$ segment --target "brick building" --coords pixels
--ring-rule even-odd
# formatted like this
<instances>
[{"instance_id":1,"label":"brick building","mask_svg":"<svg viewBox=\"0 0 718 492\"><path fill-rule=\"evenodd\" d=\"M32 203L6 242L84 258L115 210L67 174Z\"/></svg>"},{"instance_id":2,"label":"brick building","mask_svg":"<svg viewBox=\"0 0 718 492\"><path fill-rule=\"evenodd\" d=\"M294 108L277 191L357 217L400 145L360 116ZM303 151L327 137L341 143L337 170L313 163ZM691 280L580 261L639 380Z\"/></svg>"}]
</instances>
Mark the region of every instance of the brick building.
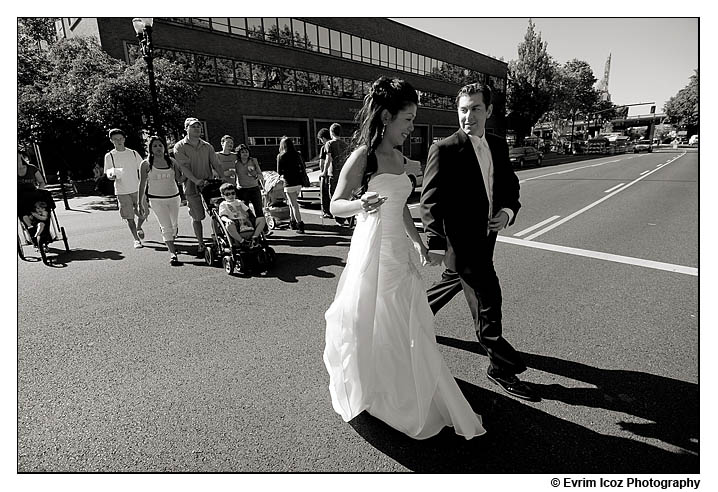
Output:
<instances>
[{"instance_id":1,"label":"brick building","mask_svg":"<svg viewBox=\"0 0 718 492\"><path fill-rule=\"evenodd\" d=\"M404 153L424 163L431 143L456 131L458 124L454 101L458 89L467 82L488 81L497 91L493 115L487 124L488 132L504 134L503 122L507 67L506 63L396 22L382 18L155 18L153 32L154 56L168 58L186 67L188 77L204 86L193 115L204 122L206 138L219 150L221 135L232 134L238 143L246 142L261 162L274 162L281 136L291 136L307 161L315 158L319 150L316 134L321 127L327 127L333 122L342 123L347 139L355 127L353 120L372 81L382 75L402 78L410 82L420 93L420 106L412 136L405 144ZM140 56L138 43L130 18L62 18L57 24L58 34L63 37L86 35L96 37L104 50L112 56L130 63Z\"/></svg>"}]
</instances>

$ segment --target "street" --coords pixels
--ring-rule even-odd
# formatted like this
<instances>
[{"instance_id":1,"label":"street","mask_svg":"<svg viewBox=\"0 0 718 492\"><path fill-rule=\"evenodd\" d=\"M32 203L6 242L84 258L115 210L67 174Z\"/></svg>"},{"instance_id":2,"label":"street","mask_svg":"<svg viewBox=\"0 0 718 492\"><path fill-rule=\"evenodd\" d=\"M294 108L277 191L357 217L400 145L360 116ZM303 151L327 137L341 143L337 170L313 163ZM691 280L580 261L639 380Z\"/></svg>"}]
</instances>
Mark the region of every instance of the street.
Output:
<instances>
[{"instance_id":1,"label":"street","mask_svg":"<svg viewBox=\"0 0 718 492\"><path fill-rule=\"evenodd\" d=\"M488 434L466 442L448 429L427 441L414 441L364 413L347 424L332 409L323 361L324 313L332 301L351 239L351 230L319 217L317 209L305 209L306 235L279 229L268 239L277 252L277 263L266 276L231 276L193 256L195 245L186 206L180 209L179 267L171 267L154 215L145 226L145 248L133 250L131 235L119 217L113 197L83 197L70 199L71 211L57 203L57 215L68 236L71 253L65 253L59 241L50 246L56 265L18 260L18 472L314 472L615 473L694 474L699 472L698 303L698 153L691 150L617 155L520 170L522 208L514 225L500 233L494 261L502 287L504 335L522 354L529 368L522 376L543 397L541 402L523 402L508 396L486 378L487 359L475 338L469 308L460 294L436 316L435 330L441 351L473 409L482 416ZM440 277L442 267L420 267L427 288ZM418 217L418 192L410 199L413 217ZM27 245L25 251L31 261L39 256Z\"/></svg>"}]
</instances>

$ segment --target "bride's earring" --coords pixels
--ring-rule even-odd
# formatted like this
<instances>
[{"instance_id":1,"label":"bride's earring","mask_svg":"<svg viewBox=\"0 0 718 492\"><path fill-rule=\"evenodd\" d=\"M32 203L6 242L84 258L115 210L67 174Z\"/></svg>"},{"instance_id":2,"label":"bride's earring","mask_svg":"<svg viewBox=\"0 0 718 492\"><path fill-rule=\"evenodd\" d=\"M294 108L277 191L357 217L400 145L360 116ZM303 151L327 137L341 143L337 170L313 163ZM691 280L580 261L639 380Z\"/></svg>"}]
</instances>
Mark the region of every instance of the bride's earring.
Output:
<instances>
[{"instance_id":1,"label":"bride's earring","mask_svg":"<svg viewBox=\"0 0 718 492\"><path fill-rule=\"evenodd\" d=\"M384 124L384 126L382 128L380 138L381 136L381 140L385 139L384 138L384 136L386 128L386 124Z\"/></svg>"}]
</instances>

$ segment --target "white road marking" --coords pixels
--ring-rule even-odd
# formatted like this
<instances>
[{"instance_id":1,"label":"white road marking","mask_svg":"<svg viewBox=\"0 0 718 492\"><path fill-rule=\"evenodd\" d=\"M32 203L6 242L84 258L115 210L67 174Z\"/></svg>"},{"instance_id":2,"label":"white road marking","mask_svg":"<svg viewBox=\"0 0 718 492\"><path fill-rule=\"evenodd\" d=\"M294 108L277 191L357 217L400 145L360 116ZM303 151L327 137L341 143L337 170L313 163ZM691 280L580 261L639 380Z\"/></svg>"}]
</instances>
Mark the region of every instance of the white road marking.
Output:
<instances>
[{"instance_id":1,"label":"white road marking","mask_svg":"<svg viewBox=\"0 0 718 492\"><path fill-rule=\"evenodd\" d=\"M519 183L523 183L527 181L538 179L545 177L554 175L563 174L577 170L593 167L601 166L605 164L616 162L620 162L621 159L615 159L617 160L612 160L584 166L573 168L569 170L559 171L545 174L524 179L519 181Z\"/></svg>"},{"instance_id":2,"label":"white road marking","mask_svg":"<svg viewBox=\"0 0 718 492\"><path fill-rule=\"evenodd\" d=\"M698 268L672 264L650 260L607 253L563 246L520 239L502 236L498 236L497 241L512 244L551 251L586 257L619 263L632 265L695 276L698 276Z\"/></svg>"},{"instance_id":3,"label":"white road marking","mask_svg":"<svg viewBox=\"0 0 718 492\"><path fill-rule=\"evenodd\" d=\"M560 216L556 215L534 225L515 234L513 235L516 237L520 237L527 234L532 231L539 228L548 223L558 218L560 218Z\"/></svg>"},{"instance_id":4,"label":"white road marking","mask_svg":"<svg viewBox=\"0 0 718 492\"><path fill-rule=\"evenodd\" d=\"M652 170L646 170L641 173L638 175L642 175L641 176L651 171Z\"/></svg>"},{"instance_id":5,"label":"white road marking","mask_svg":"<svg viewBox=\"0 0 718 492\"><path fill-rule=\"evenodd\" d=\"M637 178L633 181L579 210L568 216L529 236L524 239L526 240L531 240L563 224L577 216L599 204L643 179L649 176L661 168L656 168ZM673 162L686 154L685 151L684 153L667 162L666 164Z\"/></svg>"},{"instance_id":6,"label":"white road marking","mask_svg":"<svg viewBox=\"0 0 718 492\"><path fill-rule=\"evenodd\" d=\"M626 183L621 183L609 189L604 191L604 193L609 193L620 187L624 185Z\"/></svg>"}]
</instances>

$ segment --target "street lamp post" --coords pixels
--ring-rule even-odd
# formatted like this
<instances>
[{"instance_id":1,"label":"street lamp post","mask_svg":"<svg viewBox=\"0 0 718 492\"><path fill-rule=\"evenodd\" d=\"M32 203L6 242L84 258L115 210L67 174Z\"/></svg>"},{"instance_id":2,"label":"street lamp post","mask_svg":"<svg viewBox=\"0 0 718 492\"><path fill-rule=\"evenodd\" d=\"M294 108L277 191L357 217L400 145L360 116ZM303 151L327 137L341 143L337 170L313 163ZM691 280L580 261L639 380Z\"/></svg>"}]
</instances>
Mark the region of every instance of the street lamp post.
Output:
<instances>
[{"instance_id":1,"label":"street lamp post","mask_svg":"<svg viewBox=\"0 0 718 492\"><path fill-rule=\"evenodd\" d=\"M147 65L151 100L151 107L152 127L156 135L162 137L161 132L161 125L158 112L158 101L153 62L153 51L152 34L153 18L133 18L132 23L139 41L142 55Z\"/></svg>"}]
</instances>

